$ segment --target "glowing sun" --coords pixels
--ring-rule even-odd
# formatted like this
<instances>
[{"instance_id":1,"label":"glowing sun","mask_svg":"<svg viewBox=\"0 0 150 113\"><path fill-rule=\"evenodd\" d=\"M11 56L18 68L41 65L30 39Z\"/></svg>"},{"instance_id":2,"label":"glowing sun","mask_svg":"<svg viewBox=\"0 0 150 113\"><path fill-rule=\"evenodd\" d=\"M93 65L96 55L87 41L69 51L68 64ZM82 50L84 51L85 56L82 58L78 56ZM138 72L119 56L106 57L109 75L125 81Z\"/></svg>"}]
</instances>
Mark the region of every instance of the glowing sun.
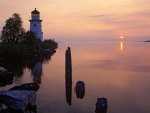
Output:
<instances>
[{"instance_id":1,"label":"glowing sun","mask_svg":"<svg viewBox=\"0 0 150 113\"><path fill-rule=\"evenodd\" d=\"M122 35L121 34L120 39L123 39L125 37Z\"/></svg>"}]
</instances>

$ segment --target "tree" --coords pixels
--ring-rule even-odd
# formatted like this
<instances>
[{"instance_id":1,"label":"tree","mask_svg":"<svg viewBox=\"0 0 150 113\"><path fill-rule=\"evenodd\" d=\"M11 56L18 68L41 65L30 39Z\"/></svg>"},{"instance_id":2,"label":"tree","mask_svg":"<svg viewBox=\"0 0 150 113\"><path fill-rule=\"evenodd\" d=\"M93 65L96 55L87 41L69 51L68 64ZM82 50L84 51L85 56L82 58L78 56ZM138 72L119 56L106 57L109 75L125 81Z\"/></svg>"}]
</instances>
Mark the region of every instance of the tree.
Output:
<instances>
[{"instance_id":1,"label":"tree","mask_svg":"<svg viewBox=\"0 0 150 113\"><path fill-rule=\"evenodd\" d=\"M2 33L1 40L2 38L2 42L9 43L19 43L23 41L23 38L25 34L25 31L23 27L22 26L23 23L21 18L19 14L16 13L11 16L13 17L11 17L5 21L5 25L2 30L1 35Z\"/></svg>"},{"instance_id":2,"label":"tree","mask_svg":"<svg viewBox=\"0 0 150 113\"><path fill-rule=\"evenodd\" d=\"M46 39L48 40L44 40L41 44L41 47L44 49L50 49L48 48L55 49L59 46L58 45L55 41L51 39Z\"/></svg>"},{"instance_id":3,"label":"tree","mask_svg":"<svg viewBox=\"0 0 150 113\"><path fill-rule=\"evenodd\" d=\"M36 37L34 33L30 31L27 31L24 37L24 43L31 45L33 45L37 42Z\"/></svg>"}]
</instances>

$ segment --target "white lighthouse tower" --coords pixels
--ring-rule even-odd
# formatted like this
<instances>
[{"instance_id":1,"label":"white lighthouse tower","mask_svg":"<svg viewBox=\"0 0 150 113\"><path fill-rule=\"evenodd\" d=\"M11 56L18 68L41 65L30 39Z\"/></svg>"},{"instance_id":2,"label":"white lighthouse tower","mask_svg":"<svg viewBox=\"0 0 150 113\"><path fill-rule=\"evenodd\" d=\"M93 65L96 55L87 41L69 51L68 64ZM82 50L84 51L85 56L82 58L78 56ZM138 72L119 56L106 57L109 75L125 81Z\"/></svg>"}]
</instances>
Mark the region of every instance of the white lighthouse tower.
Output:
<instances>
[{"instance_id":1,"label":"white lighthouse tower","mask_svg":"<svg viewBox=\"0 0 150 113\"><path fill-rule=\"evenodd\" d=\"M36 10L36 7L35 10L34 9L31 13L31 20L29 20L30 22L30 31L35 33L36 38L40 40L41 42L43 40L43 36L42 27L42 23L41 25L42 20L40 20L40 12Z\"/></svg>"}]
</instances>

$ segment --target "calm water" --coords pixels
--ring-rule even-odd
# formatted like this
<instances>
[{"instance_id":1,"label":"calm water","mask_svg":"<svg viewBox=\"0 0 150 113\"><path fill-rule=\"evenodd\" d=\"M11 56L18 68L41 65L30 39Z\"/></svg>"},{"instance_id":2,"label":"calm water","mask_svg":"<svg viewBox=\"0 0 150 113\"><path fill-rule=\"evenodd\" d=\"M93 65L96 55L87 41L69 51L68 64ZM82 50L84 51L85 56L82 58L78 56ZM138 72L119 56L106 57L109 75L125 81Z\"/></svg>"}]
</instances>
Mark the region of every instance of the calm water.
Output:
<instances>
[{"instance_id":1,"label":"calm water","mask_svg":"<svg viewBox=\"0 0 150 113\"><path fill-rule=\"evenodd\" d=\"M12 86L30 82L34 81L40 83L40 88L37 93L37 112L40 113L95 113L95 104L98 97L106 97L108 100L108 113L150 113L150 54L149 50L150 46L150 43L138 42L107 42L87 43L83 42L81 43L60 43L56 53L52 57L50 61L43 64L41 62L37 62L32 68L32 74L30 69L24 68L22 75L14 78L13 84L2 87L1 86L1 90L11 88ZM70 102L66 102L66 96L65 73L65 51L68 46L70 46L72 51L72 76L72 89L67 96L71 97ZM74 89L77 81L84 81L85 85L85 94L83 99L77 98L77 97Z\"/></svg>"}]
</instances>

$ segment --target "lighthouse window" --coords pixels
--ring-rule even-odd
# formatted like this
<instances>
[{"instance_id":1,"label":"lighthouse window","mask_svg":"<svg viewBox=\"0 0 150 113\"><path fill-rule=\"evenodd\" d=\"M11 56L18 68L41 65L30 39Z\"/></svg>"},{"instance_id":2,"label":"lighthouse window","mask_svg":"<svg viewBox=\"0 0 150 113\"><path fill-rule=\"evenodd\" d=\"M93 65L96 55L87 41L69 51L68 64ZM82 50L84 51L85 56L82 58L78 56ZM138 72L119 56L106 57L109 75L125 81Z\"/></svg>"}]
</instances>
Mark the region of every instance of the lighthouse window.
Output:
<instances>
[{"instance_id":1,"label":"lighthouse window","mask_svg":"<svg viewBox=\"0 0 150 113\"><path fill-rule=\"evenodd\" d=\"M35 27L38 25L34 24L34 28Z\"/></svg>"}]
</instances>

